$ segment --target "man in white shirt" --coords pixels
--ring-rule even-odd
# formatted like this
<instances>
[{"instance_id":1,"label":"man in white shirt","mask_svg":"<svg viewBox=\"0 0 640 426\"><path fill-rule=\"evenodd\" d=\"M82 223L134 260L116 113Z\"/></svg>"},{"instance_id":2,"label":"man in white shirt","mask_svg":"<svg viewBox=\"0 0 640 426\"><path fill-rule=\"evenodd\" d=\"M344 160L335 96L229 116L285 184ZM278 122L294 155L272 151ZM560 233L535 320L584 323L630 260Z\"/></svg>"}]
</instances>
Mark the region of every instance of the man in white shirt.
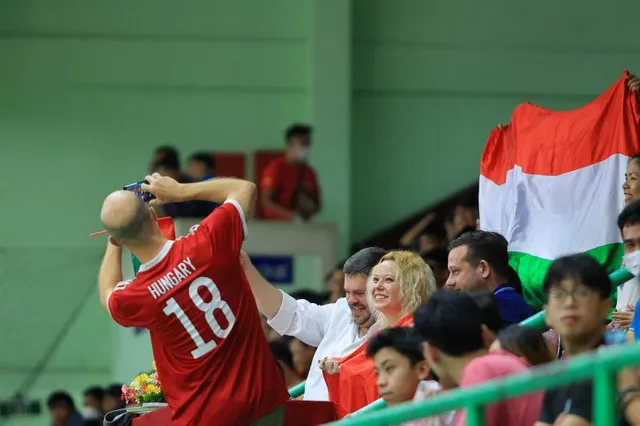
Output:
<instances>
[{"instance_id":1,"label":"man in white shirt","mask_svg":"<svg viewBox=\"0 0 640 426\"><path fill-rule=\"evenodd\" d=\"M367 278L373 268L387 252L383 249L375 247L361 249L344 263L345 280L344 285L346 297L338 299L335 303L324 305L316 305L304 300L297 300L272 285L262 277L245 255L241 260L254 295L259 311L267 317L269 325L280 334L292 336L309 345L317 348L305 385L304 400L328 401L328 391L319 365L321 360L327 357L342 357L348 355L369 339L379 326L374 316L368 309L365 290Z\"/></svg>"}]
</instances>

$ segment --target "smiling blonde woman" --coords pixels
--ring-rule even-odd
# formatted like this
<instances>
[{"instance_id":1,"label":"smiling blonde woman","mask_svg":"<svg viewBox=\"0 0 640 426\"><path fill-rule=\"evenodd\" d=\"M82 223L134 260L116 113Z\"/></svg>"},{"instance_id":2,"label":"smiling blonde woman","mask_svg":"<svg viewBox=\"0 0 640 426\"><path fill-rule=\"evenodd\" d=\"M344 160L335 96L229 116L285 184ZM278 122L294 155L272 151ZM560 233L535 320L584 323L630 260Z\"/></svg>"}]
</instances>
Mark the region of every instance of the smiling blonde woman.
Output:
<instances>
[{"instance_id":1,"label":"smiling blonde woman","mask_svg":"<svg viewBox=\"0 0 640 426\"><path fill-rule=\"evenodd\" d=\"M409 316L436 291L436 284L433 272L420 256L413 252L407 251L392 251L382 257L380 262L374 268L367 282L367 298L369 305L376 314L384 327L398 326L400 321Z\"/></svg>"},{"instance_id":2,"label":"smiling blonde woman","mask_svg":"<svg viewBox=\"0 0 640 426\"><path fill-rule=\"evenodd\" d=\"M384 328L393 327L408 327L413 325L413 312L436 291L436 282L432 270L418 254L407 251L392 251L385 255L374 268L367 282L367 297L369 304L375 311ZM366 342L351 354L343 358L332 358L323 360L322 366L329 393L330 400L335 403L338 414L340 418L361 408L379 398L373 365L373 361L366 356Z\"/></svg>"}]
</instances>

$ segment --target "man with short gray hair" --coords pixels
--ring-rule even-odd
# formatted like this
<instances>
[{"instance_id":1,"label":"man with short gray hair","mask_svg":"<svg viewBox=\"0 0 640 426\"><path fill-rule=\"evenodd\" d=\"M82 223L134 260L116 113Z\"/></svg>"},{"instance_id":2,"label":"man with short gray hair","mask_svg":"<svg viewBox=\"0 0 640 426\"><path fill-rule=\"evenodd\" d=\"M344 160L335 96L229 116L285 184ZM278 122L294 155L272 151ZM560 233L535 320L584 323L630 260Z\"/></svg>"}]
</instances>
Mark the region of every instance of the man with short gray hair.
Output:
<instances>
[{"instance_id":1,"label":"man with short gray hair","mask_svg":"<svg viewBox=\"0 0 640 426\"><path fill-rule=\"evenodd\" d=\"M367 279L372 269L386 253L384 249L373 247L360 250L346 261L343 268L345 276L344 287L347 296L339 299L334 303L323 305L317 305L304 300L297 300L275 287L264 279L244 253L241 260L259 309L268 318L268 324L281 335L293 336L306 344L317 348L312 363L306 382L304 400L329 401L329 394L319 364L325 357L339 357L348 355L368 340L379 326L367 305L365 289Z\"/></svg>"}]
</instances>

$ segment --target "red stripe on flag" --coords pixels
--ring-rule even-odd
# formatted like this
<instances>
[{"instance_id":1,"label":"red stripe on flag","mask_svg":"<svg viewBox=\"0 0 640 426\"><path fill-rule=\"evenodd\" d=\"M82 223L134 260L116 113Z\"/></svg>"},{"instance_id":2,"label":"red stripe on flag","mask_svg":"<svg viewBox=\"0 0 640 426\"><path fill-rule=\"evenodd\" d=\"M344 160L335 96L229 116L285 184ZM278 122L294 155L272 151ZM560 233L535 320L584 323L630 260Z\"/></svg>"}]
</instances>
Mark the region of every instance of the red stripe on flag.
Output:
<instances>
[{"instance_id":1,"label":"red stripe on flag","mask_svg":"<svg viewBox=\"0 0 640 426\"><path fill-rule=\"evenodd\" d=\"M639 135L640 109L637 93L630 92L627 86L628 71L625 70L622 77L606 91L592 102L578 109L563 112L553 111L528 103L518 105L512 115L510 125L494 129L490 134L481 159L481 175L499 185L505 184L507 172L517 164L525 173L539 175L556 176L598 163L616 154L632 156L640 152L640 139Z\"/></svg>"}]
</instances>

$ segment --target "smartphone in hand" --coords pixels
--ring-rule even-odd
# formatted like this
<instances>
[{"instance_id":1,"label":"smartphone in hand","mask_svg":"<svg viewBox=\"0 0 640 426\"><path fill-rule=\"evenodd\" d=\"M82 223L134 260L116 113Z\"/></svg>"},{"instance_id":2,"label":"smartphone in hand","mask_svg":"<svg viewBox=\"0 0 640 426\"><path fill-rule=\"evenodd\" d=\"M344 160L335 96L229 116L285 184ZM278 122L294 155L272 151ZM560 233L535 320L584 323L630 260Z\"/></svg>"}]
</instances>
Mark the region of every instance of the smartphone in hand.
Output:
<instances>
[{"instance_id":1,"label":"smartphone in hand","mask_svg":"<svg viewBox=\"0 0 640 426\"><path fill-rule=\"evenodd\" d=\"M141 189L141 185L144 183L148 184L148 181L141 181L133 183L123 186L123 190L134 192L142 201L146 203L156 198L154 195Z\"/></svg>"}]
</instances>

